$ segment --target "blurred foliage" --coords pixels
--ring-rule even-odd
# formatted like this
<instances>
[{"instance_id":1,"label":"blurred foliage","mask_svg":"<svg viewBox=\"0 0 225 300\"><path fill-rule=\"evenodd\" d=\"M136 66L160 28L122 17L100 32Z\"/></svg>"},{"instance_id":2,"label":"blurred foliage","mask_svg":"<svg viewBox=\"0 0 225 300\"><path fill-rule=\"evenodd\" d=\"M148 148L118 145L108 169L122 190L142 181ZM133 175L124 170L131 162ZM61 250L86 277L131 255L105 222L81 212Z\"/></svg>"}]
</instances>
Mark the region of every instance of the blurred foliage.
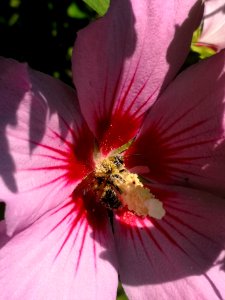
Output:
<instances>
[{"instance_id":1,"label":"blurred foliage","mask_svg":"<svg viewBox=\"0 0 225 300\"><path fill-rule=\"evenodd\" d=\"M62 79L65 82L72 85L71 74L71 57L72 49L76 36L76 32L84 27L93 19L97 16L96 12L81 0L63 0L65 1L55 0L0 0L0 35L1 39L0 50L0 55L14 58L20 61L27 61L31 67L35 69Z\"/></svg>"}]
</instances>

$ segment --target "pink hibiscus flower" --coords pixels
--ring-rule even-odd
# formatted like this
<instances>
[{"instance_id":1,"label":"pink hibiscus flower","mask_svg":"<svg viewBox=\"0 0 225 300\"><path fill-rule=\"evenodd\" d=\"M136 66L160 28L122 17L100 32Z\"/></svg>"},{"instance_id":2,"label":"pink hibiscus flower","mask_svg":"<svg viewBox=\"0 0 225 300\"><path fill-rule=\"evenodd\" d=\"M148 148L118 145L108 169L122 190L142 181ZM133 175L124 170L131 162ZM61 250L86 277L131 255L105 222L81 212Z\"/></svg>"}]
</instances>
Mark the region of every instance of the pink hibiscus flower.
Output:
<instances>
[{"instance_id":1,"label":"pink hibiscus flower","mask_svg":"<svg viewBox=\"0 0 225 300\"><path fill-rule=\"evenodd\" d=\"M174 79L188 52L192 34L201 16L201 1L189 0L184 1L172 0L114 0L107 15L92 24L78 34L73 57L73 74L78 97L75 91L56 79L32 70L26 65L7 59L0 59L0 132L1 136L0 197L6 204L5 220L0 223L0 283L1 299L37 300L68 299L115 299L118 282L118 274L129 299L220 299L225 297L224 273L225 267L225 200L225 151L224 147L225 53L221 53L190 68Z\"/></svg>"},{"instance_id":2,"label":"pink hibiscus flower","mask_svg":"<svg viewBox=\"0 0 225 300\"><path fill-rule=\"evenodd\" d=\"M223 0L205 0L204 3L205 7L204 11L203 24L203 30L200 37L198 45L204 45L208 46L217 51L219 51L224 48L225 48L225 1Z\"/></svg>"}]
</instances>

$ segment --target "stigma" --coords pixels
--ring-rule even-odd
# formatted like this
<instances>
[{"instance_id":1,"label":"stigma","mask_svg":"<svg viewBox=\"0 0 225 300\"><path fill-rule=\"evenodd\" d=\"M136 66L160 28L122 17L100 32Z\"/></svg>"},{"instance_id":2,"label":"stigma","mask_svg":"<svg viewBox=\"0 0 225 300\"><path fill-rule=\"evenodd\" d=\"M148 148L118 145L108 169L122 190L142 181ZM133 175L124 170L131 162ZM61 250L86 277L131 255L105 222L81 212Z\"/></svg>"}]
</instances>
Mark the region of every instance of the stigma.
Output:
<instances>
[{"instance_id":1,"label":"stigma","mask_svg":"<svg viewBox=\"0 0 225 300\"><path fill-rule=\"evenodd\" d=\"M114 155L102 159L100 158L96 160L96 165L94 173L95 183L93 188L98 197L98 201L107 208L113 210L120 209L124 207L138 216L144 217L149 216L158 219L162 219L165 214L162 202L154 197L149 188L145 187L139 178L137 174L130 172L125 166L123 158L121 155Z\"/></svg>"}]
</instances>

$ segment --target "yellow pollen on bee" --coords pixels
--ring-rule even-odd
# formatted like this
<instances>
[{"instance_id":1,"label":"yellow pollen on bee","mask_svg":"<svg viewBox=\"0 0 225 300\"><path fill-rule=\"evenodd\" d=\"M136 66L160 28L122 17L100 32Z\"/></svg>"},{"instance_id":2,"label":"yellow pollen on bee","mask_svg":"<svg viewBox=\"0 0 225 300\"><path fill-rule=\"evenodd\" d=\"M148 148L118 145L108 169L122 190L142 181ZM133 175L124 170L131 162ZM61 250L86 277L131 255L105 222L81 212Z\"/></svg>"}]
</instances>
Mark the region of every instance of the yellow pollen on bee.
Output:
<instances>
[{"instance_id":1,"label":"yellow pollen on bee","mask_svg":"<svg viewBox=\"0 0 225 300\"><path fill-rule=\"evenodd\" d=\"M162 202L153 195L148 188L144 187L137 174L129 172L125 167L123 161L122 156L116 155L107 158L101 159L96 162L95 175L96 178L100 178L104 181L107 186L111 185L111 188L116 190L121 196L120 198L122 203L121 203L123 207L126 207L137 215L143 217L150 216L157 219L161 219L164 217L165 213Z\"/></svg>"},{"instance_id":2,"label":"yellow pollen on bee","mask_svg":"<svg viewBox=\"0 0 225 300\"><path fill-rule=\"evenodd\" d=\"M108 174L114 174L119 172L118 168L115 164L115 163L111 157L110 158L106 158L97 161L95 171L95 175L99 177L103 177L107 175Z\"/></svg>"}]
</instances>

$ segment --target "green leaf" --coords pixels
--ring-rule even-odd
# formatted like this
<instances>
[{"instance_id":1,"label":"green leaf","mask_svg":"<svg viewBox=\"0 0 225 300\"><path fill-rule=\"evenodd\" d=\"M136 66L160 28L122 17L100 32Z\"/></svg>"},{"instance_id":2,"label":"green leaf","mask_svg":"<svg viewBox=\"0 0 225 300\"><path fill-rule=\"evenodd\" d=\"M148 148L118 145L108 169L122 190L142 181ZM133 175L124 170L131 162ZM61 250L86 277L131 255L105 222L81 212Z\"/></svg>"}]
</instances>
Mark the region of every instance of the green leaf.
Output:
<instances>
[{"instance_id":1,"label":"green leaf","mask_svg":"<svg viewBox=\"0 0 225 300\"><path fill-rule=\"evenodd\" d=\"M13 8L18 8L20 6L21 2L20 0L10 0L10 6Z\"/></svg>"},{"instance_id":2,"label":"green leaf","mask_svg":"<svg viewBox=\"0 0 225 300\"><path fill-rule=\"evenodd\" d=\"M194 32L192 38L192 43L196 43L200 37L202 30L201 26L199 26Z\"/></svg>"},{"instance_id":3,"label":"green leaf","mask_svg":"<svg viewBox=\"0 0 225 300\"><path fill-rule=\"evenodd\" d=\"M79 7L74 3L72 3L68 6L67 11L67 15L72 18L80 19L84 19L88 17L88 16L85 12L81 11Z\"/></svg>"},{"instance_id":4,"label":"green leaf","mask_svg":"<svg viewBox=\"0 0 225 300\"><path fill-rule=\"evenodd\" d=\"M101 16L103 16L107 11L109 7L110 1L111 0L82 0L87 4L95 11Z\"/></svg>"},{"instance_id":5,"label":"green leaf","mask_svg":"<svg viewBox=\"0 0 225 300\"><path fill-rule=\"evenodd\" d=\"M17 22L19 18L19 14L15 13L10 17L10 18L8 22L8 25L11 26L15 25Z\"/></svg>"},{"instance_id":6,"label":"green leaf","mask_svg":"<svg viewBox=\"0 0 225 300\"><path fill-rule=\"evenodd\" d=\"M204 59L209 57L217 53L216 52L216 51L208 47L204 46L199 46L194 43L191 46L191 50L199 54L200 59Z\"/></svg>"},{"instance_id":7,"label":"green leaf","mask_svg":"<svg viewBox=\"0 0 225 300\"><path fill-rule=\"evenodd\" d=\"M202 29L200 25L195 31L192 38L191 50L194 52L198 53L200 59L204 59L209 57L215 54L216 53L213 49L203 45L199 45L198 42L199 39L201 35Z\"/></svg>"},{"instance_id":8,"label":"green leaf","mask_svg":"<svg viewBox=\"0 0 225 300\"><path fill-rule=\"evenodd\" d=\"M117 294L117 298L115 299L120 300L128 300L128 299L120 282L118 287Z\"/></svg>"}]
</instances>

